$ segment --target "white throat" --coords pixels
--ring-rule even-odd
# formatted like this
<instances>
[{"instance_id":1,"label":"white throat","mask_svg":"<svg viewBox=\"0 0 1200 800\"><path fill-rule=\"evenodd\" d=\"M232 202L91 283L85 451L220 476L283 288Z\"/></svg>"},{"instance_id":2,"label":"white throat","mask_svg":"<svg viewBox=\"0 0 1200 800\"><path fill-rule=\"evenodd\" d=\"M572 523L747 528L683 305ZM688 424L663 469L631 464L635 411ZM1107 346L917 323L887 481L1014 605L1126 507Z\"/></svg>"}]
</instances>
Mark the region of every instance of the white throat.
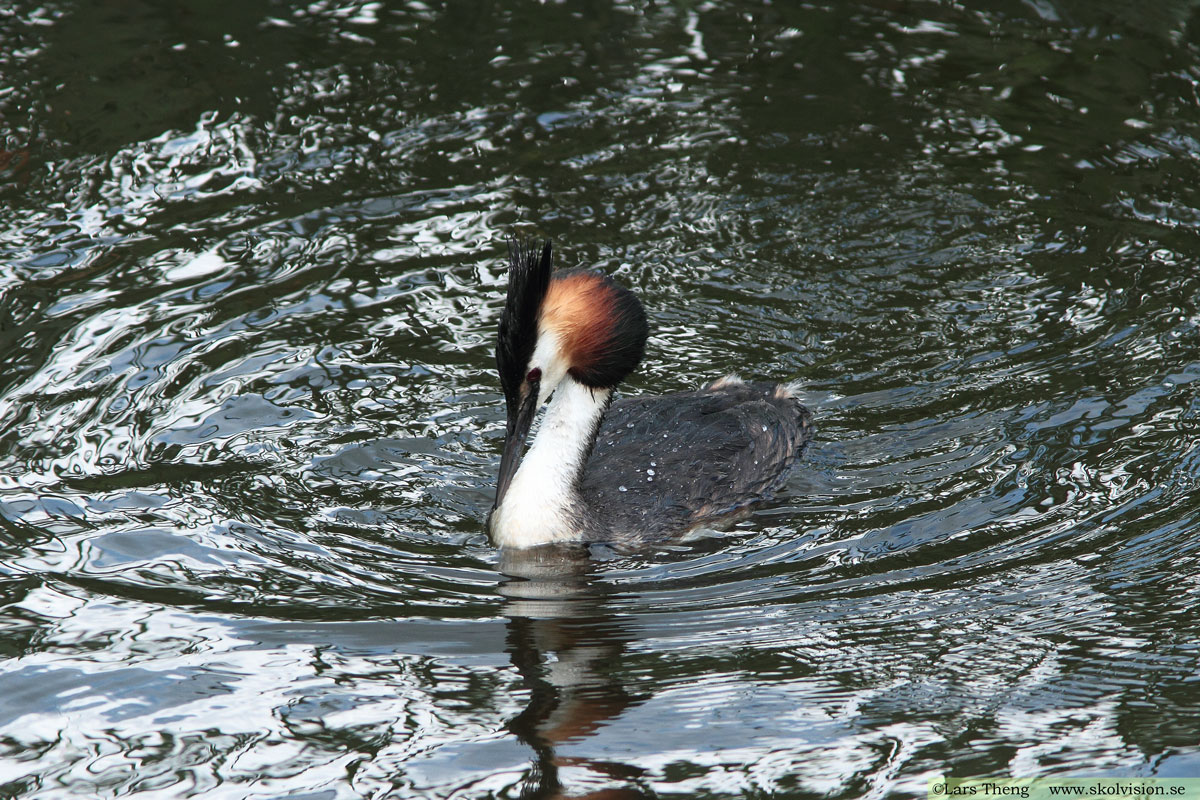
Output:
<instances>
[{"instance_id":1,"label":"white throat","mask_svg":"<svg viewBox=\"0 0 1200 800\"><path fill-rule=\"evenodd\" d=\"M558 383L535 438L514 476L502 503L493 513L490 522L492 536L497 546L522 548L560 541L578 540L580 536L582 504L577 493L577 486L594 437L611 395L610 389L589 389L567 376Z\"/></svg>"}]
</instances>

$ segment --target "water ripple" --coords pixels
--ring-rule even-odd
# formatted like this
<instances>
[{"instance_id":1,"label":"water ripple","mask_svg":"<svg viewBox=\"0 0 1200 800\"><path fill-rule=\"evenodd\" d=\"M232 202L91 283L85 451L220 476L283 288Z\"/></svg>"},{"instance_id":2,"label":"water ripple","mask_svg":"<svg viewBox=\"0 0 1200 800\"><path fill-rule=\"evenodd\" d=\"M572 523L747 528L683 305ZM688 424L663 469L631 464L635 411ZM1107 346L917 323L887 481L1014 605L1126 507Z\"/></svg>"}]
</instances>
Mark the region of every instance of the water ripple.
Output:
<instances>
[{"instance_id":1,"label":"water ripple","mask_svg":"<svg viewBox=\"0 0 1200 800\"><path fill-rule=\"evenodd\" d=\"M867 796L922 793L932 775L1184 774L1194 761L1195 607L1199 599L1196 256L1197 55L1186 15L1170 4L1138 11L1043 3L968 10L955 6L645 6L456 10L423 3L316 2L299 9L71 8L22 2L0 17L0 189L0 344L9 357L0 381L0 678L4 793L15 795L466 797L600 793ZM623 390L632 395L676 391L727 373L800 382L819 435L777 501L731 529L644 553L608 546L498 555L483 534L504 427L491 350L505 282L504 238L512 233L553 237L562 266L596 265L638 290L653 324L646 362Z\"/></svg>"}]
</instances>

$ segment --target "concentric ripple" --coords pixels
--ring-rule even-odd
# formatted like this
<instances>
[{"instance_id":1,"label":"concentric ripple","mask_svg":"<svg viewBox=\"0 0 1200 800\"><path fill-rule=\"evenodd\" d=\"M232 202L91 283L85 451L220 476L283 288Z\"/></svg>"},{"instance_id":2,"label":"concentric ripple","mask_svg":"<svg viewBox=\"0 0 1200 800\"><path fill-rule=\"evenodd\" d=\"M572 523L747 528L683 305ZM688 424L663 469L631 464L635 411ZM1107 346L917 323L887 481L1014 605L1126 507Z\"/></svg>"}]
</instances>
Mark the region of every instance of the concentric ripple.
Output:
<instances>
[{"instance_id":1,"label":"concentric ripple","mask_svg":"<svg viewBox=\"0 0 1200 800\"><path fill-rule=\"evenodd\" d=\"M0 22L0 600L0 795L10 797L276 797L827 796L923 795L930 776L1197 775L1200 575L1199 297L1200 50L1190 9L1052 3L807 5L746 3L474 6L320 1L308 4L16 4ZM778 500L733 529L639 553L608 545L498 554L484 535L504 421L491 350L504 283L503 245L511 233L552 237L563 265L600 267L640 293L654 325L646 361L624 391L654 395L726 374L802 382L819 435Z\"/></svg>"}]
</instances>

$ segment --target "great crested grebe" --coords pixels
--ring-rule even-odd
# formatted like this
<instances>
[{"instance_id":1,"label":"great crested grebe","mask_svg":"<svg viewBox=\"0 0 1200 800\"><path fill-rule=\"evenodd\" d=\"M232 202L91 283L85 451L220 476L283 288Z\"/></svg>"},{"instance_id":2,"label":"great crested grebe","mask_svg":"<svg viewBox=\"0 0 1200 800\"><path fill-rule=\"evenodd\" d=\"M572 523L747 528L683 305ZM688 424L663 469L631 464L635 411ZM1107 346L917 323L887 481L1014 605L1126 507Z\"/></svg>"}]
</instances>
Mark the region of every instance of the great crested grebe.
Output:
<instances>
[{"instance_id":1,"label":"great crested grebe","mask_svg":"<svg viewBox=\"0 0 1200 800\"><path fill-rule=\"evenodd\" d=\"M624 399L610 405L614 388L640 363L649 331L643 307L634 294L600 273L582 270L553 273L550 241L539 252L530 244L509 242L510 270L506 304L500 319L496 359L507 407L507 426L495 502L487 523L494 541L501 547L525 548L554 542L601 541L632 545L661 540L738 515L776 491L812 436L811 414L796 398L793 384L746 383L730 375L697 391ZM535 413L547 400L551 400L530 450L521 457Z\"/></svg>"}]
</instances>

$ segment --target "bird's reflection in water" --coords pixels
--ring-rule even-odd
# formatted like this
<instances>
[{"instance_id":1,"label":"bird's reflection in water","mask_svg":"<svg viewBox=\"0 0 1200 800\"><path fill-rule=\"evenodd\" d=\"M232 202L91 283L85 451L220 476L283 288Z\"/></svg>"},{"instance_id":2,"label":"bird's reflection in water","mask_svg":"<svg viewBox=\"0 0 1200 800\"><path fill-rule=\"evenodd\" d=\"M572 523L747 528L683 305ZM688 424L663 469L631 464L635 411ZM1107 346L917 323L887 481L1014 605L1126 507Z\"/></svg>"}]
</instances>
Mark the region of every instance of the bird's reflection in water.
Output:
<instances>
[{"instance_id":1,"label":"bird's reflection in water","mask_svg":"<svg viewBox=\"0 0 1200 800\"><path fill-rule=\"evenodd\" d=\"M536 760L519 796L526 798L584 798L614 800L649 796L638 785L643 770L618 762L557 755L559 747L569 742L573 751L580 751L579 743L642 699L623 682L620 665L627 644L633 637L610 611L608 593L612 587L592 576L596 563L585 546L575 545L501 551L501 571L508 577L498 590L507 599L505 610L508 621L507 649L530 694L528 708L509 722L509 730L534 750Z\"/></svg>"}]
</instances>

